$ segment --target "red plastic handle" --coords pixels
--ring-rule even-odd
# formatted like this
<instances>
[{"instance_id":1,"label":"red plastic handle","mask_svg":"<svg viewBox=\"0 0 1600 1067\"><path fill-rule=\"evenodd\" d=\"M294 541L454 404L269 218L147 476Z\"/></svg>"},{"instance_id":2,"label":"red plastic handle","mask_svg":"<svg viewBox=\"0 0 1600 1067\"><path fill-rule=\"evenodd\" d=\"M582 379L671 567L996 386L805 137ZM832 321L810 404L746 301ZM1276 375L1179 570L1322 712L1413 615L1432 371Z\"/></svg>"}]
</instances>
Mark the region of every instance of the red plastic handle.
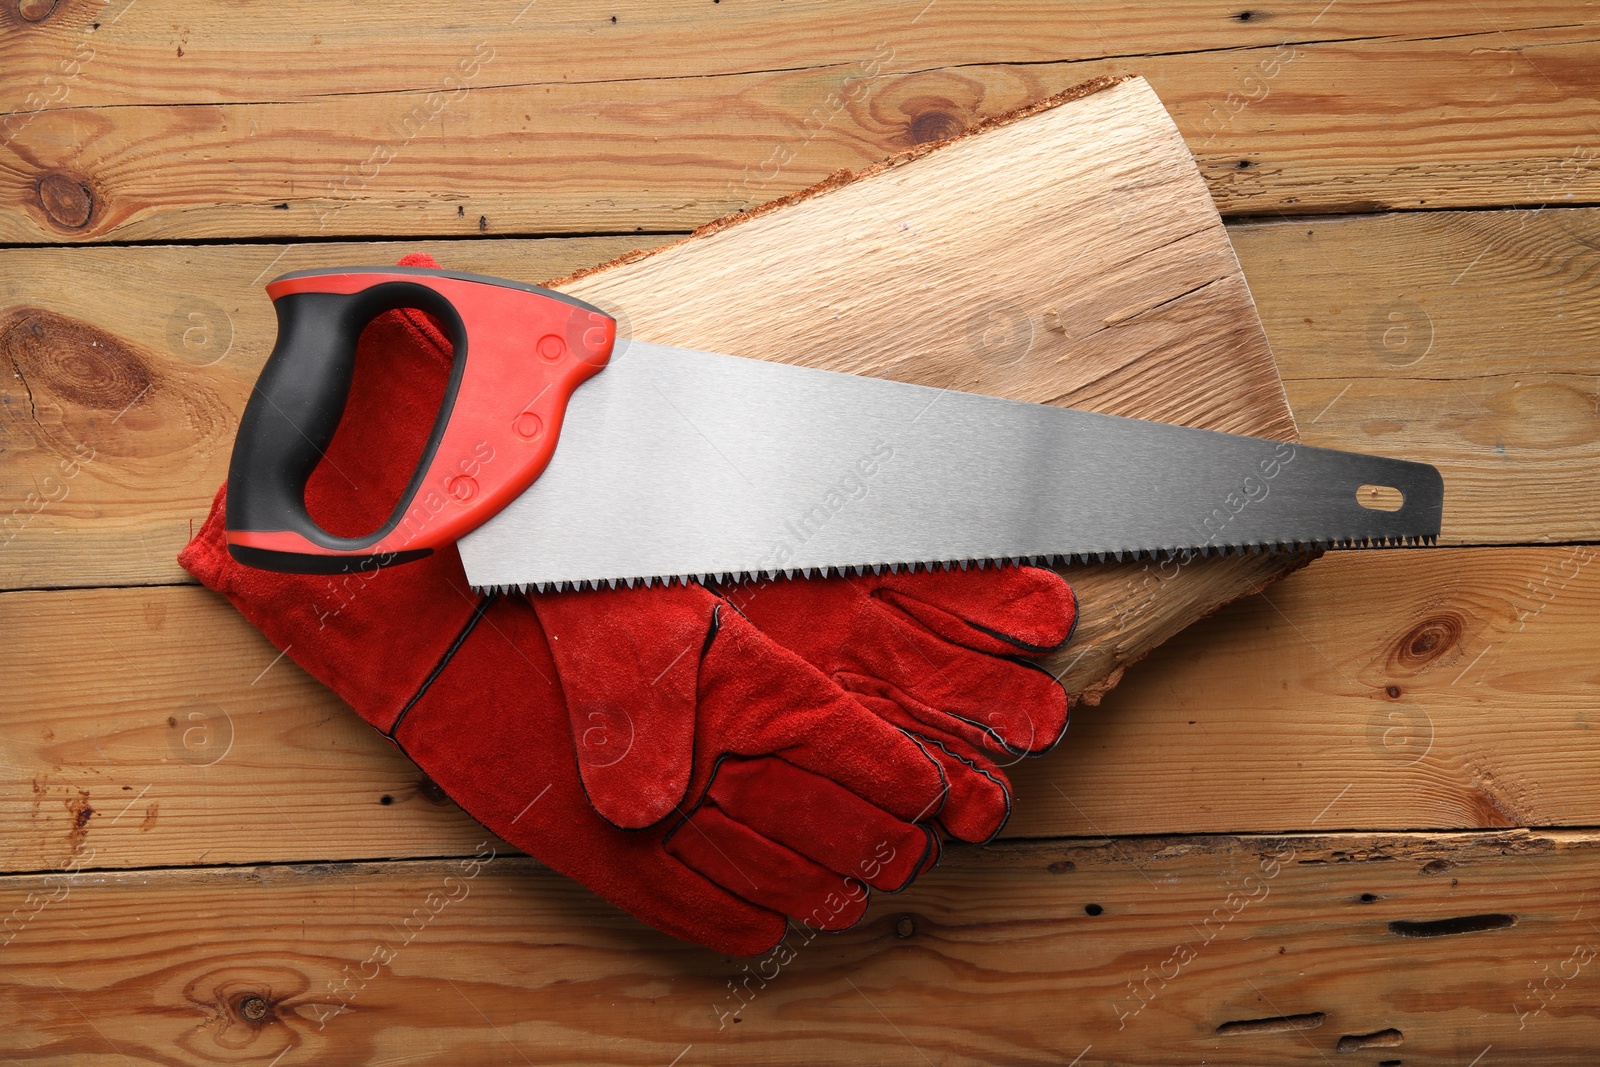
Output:
<instances>
[{"instance_id":1,"label":"red plastic handle","mask_svg":"<svg viewBox=\"0 0 1600 1067\"><path fill-rule=\"evenodd\" d=\"M569 399L577 387L607 365L615 339L616 322L600 310L564 294L490 277L422 268L360 268L287 274L266 286L278 313L279 337L246 407L231 462L226 530L231 553L243 563L274 570L325 573L403 562L455 541L486 521L521 493L544 471L554 453ZM451 382L417 472L385 526L365 538L339 538L316 525L304 508L304 486L338 424L348 393L360 331L377 314L401 306L423 308L442 322L455 347Z\"/></svg>"}]
</instances>

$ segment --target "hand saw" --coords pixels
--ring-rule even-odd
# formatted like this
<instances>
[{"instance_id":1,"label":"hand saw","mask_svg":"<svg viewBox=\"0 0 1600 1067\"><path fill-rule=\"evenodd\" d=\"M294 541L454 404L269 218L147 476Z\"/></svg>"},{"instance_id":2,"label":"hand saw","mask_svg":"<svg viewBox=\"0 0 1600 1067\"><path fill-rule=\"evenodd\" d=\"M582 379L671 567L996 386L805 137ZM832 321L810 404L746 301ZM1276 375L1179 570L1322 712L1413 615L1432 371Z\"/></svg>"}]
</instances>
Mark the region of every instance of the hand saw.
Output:
<instances>
[{"instance_id":1,"label":"hand saw","mask_svg":"<svg viewBox=\"0 0 1600 1067\"><path fill-rule=\"evenodd\" d=\"M615 320L597 307L558 292L491 277L425 268L356 267L286 274L267 285L278 317L278 338L243 413L230 465L226 523L230 552L242 563L273 570L336 574L405 562L457 541L469 582L480 588L519 589L800 574L999 561L1038 562L1434 543L1440 530L1444 483L1430 465L1107 415L617 338ZM304 488L344 412L361 329L378 314L401 307L422 309L438 320L455 349L451 377L422 459L386 524L366 537L338 537L318 527L304 506Z\"/></svg>"}]
</instances>

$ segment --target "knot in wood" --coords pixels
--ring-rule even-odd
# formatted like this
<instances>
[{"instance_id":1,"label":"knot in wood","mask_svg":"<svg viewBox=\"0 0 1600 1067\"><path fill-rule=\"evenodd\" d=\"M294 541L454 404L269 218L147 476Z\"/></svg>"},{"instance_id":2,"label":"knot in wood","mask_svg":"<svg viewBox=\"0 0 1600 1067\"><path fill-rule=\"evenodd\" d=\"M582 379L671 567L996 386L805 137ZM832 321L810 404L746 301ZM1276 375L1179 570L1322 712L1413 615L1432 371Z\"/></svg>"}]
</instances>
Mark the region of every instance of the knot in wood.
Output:
<instances>
[{"instance_id":1,"label":"knot in wood","mask_svg":"<svg viewBox=\"0 0 1600 1067\"><path fill-rule=\"evenodd\" d=\"M16 7L19 16L25 21L35 23L42 21L54 12L58 6L60 0L18 0Z\"/></svg>"},{"instance_id":2,"label":"knot in wood","mask_svg":"<svg viewBox=\"0 0 1600 1067\"><path fill-rule=\"evenodd\" d=\"M78 230L87 225L93 216L95 204L93 192L86 183L59 172L51 172L40 179L37 188L37 199L42 209L52 224L63 230Z\"/></svg>"},{"instance_id":3,"label":"knot in wood","mask_svg":"<svg viewBox=\"0 0 1600 1067\"><path fill-rule=\"evenodd\" d=\"M910 139L914 145L943 140L958 136L965 131L965 123L955 115L942 111L929 111L916 116L912 121L909 128Z\"/></svg>"},{"instance_id":4,"label":"knot in wood","mask_svg":"<svg viewBox=\"0 0 1600 1067\"><path fill-rule=\"evenodd\" d=\"M237 1004L237 1010L240 1017L250 1022L258 1022L264 1019L269 1013L269 1004L263 997L257 994L247 994L240 999Z\"/></svg>"},{"instance_id":5,"label":"knot in wood","mask_svg":"<svg viewBox=\"0 0 1600 1067\"><path fill-rule=\"evenodd\" d=\"M142 358L114 336L85 322L42 308L23 308L9 321L0 325L0 352L27 381L35 404L64 402L75 409L121 412L151 389L154 377Z\"/></svg>"},{"instance_id":6,"label":"knot in wood","mask_svg":"<svg viewBox=\"0 0 1600 1067\"><path fill-rule=\"evenodd\" d=\"M1403 636L1397 644L1393 654L1394 662L1403 669L1414 672L1420 670L1445 655L1458 645L1465 629L1465 620L1458 614L1451 612L1441 612L1422 620Z\"/></svg>"}]
</instances>

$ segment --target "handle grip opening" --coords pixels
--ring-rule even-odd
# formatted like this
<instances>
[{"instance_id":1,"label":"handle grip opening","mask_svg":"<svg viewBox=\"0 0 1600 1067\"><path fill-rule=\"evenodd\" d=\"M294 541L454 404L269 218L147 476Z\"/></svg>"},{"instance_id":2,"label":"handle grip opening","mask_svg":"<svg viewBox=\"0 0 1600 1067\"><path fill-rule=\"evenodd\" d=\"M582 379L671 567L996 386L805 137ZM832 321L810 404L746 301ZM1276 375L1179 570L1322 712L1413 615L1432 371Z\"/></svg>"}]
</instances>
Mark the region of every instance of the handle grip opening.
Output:
<instances>
[{"instance_id":1,"label":"handle grip opening","mask_svg":"<svg viewBox=\"0 0 1600 1067\"><path fill-rule=\"evenodd\" d=\"M345 271L289 274L268 285L278 316L278 339L243 413L230 465L226 522L230 551L238 561L265 569L311 573L339 573L419 559L483 523L530 484L550 461L570 393L607 363L615 336L615 322L594 307L562 294L499 279L426 268L353 268ZM305 504L306 486L336 432L348 402L361 332L379 315L398 308L415 308L434 316L455 352L442 403L411 479L381 527L361 536L336 536L314 521Z\"/></svg>"}]
</instances>

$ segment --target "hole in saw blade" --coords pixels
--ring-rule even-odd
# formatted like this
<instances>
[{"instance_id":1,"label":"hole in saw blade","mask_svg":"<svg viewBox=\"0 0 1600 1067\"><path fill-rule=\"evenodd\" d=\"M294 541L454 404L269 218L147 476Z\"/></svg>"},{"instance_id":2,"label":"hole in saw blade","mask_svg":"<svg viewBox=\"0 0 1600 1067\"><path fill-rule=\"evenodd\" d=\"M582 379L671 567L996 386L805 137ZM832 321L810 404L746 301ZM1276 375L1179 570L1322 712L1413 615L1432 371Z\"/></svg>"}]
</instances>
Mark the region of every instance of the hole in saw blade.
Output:
<instances>
[{"instance_id":1,"label":"hole in saw blade","mask_svg":"<svg viewBox=\"0 0 1600 1067\"><path fill-rule=\"evenodd\" d=\"M1356 497L1359 504L1367 509L1389 512L1398 511L1404 504L1404 495L1394 487L1369 484L1363 484L1356 490Z\"/></svg>"}]
</instances>

